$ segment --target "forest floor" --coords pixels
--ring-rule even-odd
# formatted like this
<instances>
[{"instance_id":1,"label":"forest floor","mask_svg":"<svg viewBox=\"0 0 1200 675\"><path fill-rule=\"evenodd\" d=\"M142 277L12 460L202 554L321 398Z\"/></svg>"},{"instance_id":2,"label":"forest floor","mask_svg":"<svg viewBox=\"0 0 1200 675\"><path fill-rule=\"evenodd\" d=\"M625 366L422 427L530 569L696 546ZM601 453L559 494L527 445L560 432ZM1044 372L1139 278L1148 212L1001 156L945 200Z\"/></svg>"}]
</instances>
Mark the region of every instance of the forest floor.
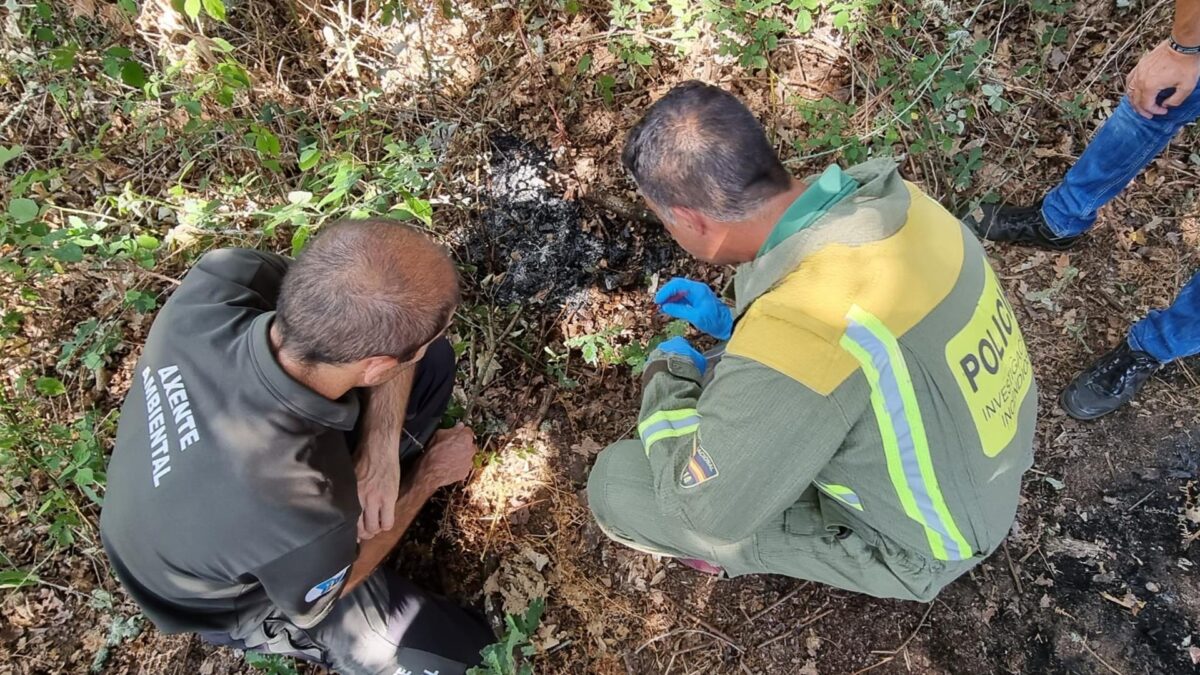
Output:
<instances>
[{"instance_id":1,"label":"forest floor","mask_svg":"<svg viewBox=\"0 0 1200 675\"><path fill-rule=\"evenodd\" d=\"M1118 100L1123 75L1168 26L1169 3L1019 3L851 2L854 33L838 24L833 3L812 2L814 23L763 47L760 64L748 38L728 54L716 14L694 24L639 2L452 3L399 16L385 27L351 3L229 3L227 23L192 24L163 1L124 13L75 0L35 18L4 10L0 153L20 142L24 154L0 163L11 222L21 222L16 189L34 201L53 230L80 226L67 216L98 217L123 236L143 233L162 241L148 261L119 251L103 259L64 254L37 275L3 266L5 428L0 440L0 673L281 673L319 670L285 662L249 663L241 653L154 631L115 581L95 535L102 470L116 415L153 314L200 252L218 245L259 246L288 253L327 217L378 212L370 200L390 185L405 185L406 208L452 248L463 270L467 298L452 331L462 370L454 411L481 435L481 465L467 485L438 495L390 562L433 589L479 607L488 599L515 614L540 597L546 604L531 662L538 673L1196 673L1200 659L1200 369L1186 360L1155 377L1136 403L1096 423L1076 423L1056 407L1060 388L1150 309L1167 305L1200 263L1198 133L1190 128L1108 208L1082 246L1064 254L988 246L1029 343L1040 391L1036 462L1026 479L1017 523L1003 548L928 604L878 600L784 577L713 578L609 542L590 520L583 489L593 458L606 444L632 434L640 393L633 371L651 340L672 329L652 306L650 288L678 273L726 286L733 270L690 261L657 227L596 205L600 197L638 203L618 160L623 136L647 105L680 81L697 78L725 86L751 105L798 176L882 154L897 156L903 174L960 214L983 200L1032 201L1055 184ZM64 88L61 72L38 83L23 65L55 54L28 36L55 23L110 42L78 40L69 75L88 85ZM114 71L130 85L125 59L141 59L164 73L160 91L115 94ZM223 110L211 102L231 71L216 68L234 53L254 84ZM761 2L745 31L767 30L763 17L797 17L787 3ZM182 63L201 111L195 118L166 63ZM307 134L320 144L324 165L304 165ZM9 238L0 253L25 264L21 241ZM96 447L96 458L78 459L80 445Z\"/></svg>"}]
</instances>

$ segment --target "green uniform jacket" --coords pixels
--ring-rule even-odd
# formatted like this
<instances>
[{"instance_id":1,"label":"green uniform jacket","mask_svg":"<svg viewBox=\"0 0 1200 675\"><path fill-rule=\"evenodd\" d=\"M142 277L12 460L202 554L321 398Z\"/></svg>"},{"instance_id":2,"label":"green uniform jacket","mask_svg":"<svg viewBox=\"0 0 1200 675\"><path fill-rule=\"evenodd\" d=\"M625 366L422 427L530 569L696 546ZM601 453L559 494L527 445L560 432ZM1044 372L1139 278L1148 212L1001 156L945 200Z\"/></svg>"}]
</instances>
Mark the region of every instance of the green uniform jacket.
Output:
<instances>
[{"instance_id":1,"label":"green uniform jacket","mask_svg":"<svg viewBox=\"0 0 1200 675\"><path fill-rule=\"evenodd\" d=\"M846 171L862 186L807 227L738 269L735 284L737 323L724 355L707 383L688 358L656 351L646 372L639 433L653 473L656 497L663 512L715 542L741 542L794 505L808 487L816 486L824 520L860 532L874 531L903 549L933 560L967 561L988 555L1000 544L1014 520L1022 474L1032 465L1036 391L1026 346L1011 309L977 241L954 217L914 186L902 180L891 162L873 161Z\"/></svg>"}]
</instances>

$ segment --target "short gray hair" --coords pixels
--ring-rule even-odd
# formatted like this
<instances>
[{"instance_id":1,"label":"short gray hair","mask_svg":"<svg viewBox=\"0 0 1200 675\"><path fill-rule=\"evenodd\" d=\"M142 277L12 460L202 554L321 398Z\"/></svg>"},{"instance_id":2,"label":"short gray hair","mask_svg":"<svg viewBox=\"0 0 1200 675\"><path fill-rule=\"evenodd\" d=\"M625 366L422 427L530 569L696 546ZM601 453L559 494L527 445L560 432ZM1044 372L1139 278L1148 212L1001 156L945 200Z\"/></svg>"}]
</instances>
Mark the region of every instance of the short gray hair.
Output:
<instances>
[{"instance_id":1,"label":"short gray hair","mask_svg":"<svg viewBox=\"0 0 1200 675\"><path fill-rule=\"evenodd\" d=\"M669 211L671 207L691 208L722 222L741 220L758 210L764 202L790 188L791 179L767 138L763 128L748 108L733 95L717 87L693 80L678 85L652 106L630 132L622 152L622 161L647 199Z\"/></svg>"},{"instance_id":2,"label":"short gray hair","mask_svg":"<svg viewBox=\"0 0 1200 675\"><path fill-rule=\"evenodd\" d=\"M277 306L276 318L281 338L281 349L304 363L346 364L375 356L390 356L408 362L422 346L434 340L446 328L460 299L456 269L445 251L423 233L393 220L343 220L323 227L285 274Z\"/></svg>"}]
</instances>

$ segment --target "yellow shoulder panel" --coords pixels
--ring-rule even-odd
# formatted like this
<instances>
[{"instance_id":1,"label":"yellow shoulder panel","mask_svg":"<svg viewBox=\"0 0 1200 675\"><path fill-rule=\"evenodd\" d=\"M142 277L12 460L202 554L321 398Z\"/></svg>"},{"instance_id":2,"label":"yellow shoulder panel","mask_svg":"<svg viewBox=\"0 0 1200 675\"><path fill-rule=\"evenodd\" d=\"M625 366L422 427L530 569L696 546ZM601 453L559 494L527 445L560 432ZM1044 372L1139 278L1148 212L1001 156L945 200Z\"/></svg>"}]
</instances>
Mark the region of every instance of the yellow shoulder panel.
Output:
<instances>
[{"instance_id":1,"label":"yellow shoulder panel","mask_svg":"<svg viewBox=\"0 0 1200 675\"><path fill-rule=\"evenodd\" d=\"M738 324L726 351L757 361L795 379L820 394L828 395L858 369L859 363L838 344L847 326L845 315L855 303L878 318L899 338L939 305L958 282L964 255L961 225L952 215L914 186L906 183L912 198L907 222L891 236L864 244L829 244L804 259L797 269L752 303ZM846 222L826 225L832 227L857 227L856 223Z\"/></svg>"}]
</instances>

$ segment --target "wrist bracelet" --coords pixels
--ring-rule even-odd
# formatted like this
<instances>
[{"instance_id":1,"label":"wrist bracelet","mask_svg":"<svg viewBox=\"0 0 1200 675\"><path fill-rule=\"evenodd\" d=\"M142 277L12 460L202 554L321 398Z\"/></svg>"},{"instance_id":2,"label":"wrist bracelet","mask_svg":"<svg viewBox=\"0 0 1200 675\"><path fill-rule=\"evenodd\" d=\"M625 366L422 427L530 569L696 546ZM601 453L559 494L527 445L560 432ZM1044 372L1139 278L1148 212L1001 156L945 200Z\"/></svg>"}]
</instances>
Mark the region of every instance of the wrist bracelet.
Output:
<instances>
[{"instance_id":1,"label":"wrist bracelet","mask_svg":"<svg viewBox=\"0 0 1200 675\"><path fill-rule=\"evenodd\" d=\"M1195 55L1200 54L1200 46L1186 46L1179 44L1172 36L1169 40L1170 47L1176 52L1187 55Z\"/></svg>"}]
</instances>

